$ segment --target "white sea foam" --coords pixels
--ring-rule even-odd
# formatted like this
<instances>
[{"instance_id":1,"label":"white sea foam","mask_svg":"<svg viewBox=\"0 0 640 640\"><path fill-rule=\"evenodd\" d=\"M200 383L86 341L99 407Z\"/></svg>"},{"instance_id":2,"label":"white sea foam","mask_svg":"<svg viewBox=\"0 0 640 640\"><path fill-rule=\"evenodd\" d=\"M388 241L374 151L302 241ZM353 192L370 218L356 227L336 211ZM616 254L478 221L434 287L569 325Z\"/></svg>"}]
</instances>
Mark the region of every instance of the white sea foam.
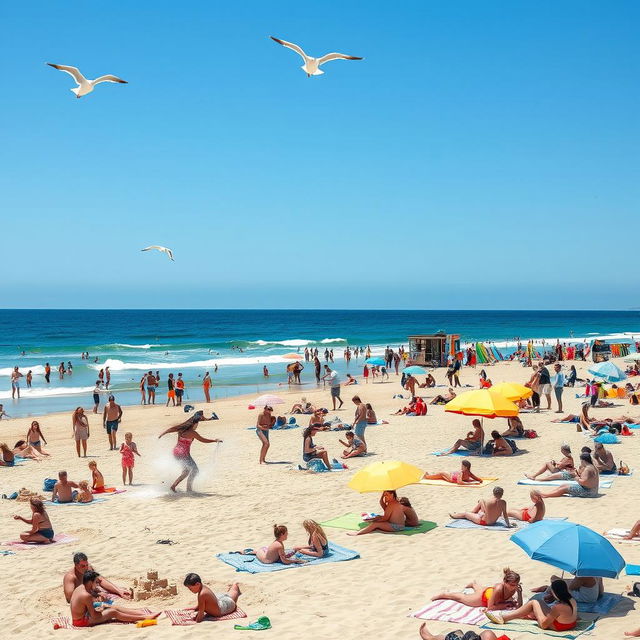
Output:
<instances>
[{"instance_id":1,"label":"white sea foam","mask_svg":"<svg viewBox=\"0 0 640 640\"><path fill-rule=\"evenodd\" d=\"M276 355L271 356L243 357L225 357L203 360L184 362L127 362L117 359L107 359L104 363L88 365L91 369L98 370L109 367L112 372L128 370L146 371L150 370L171 369L177 370L191 368L211 368L215 365L222 366L230 366L279 363L290 363L291 361Z\"/></svg>"},{"instance_id":2,"label":"white sea foam","mask_svg":"<svg viewBox=\"0 0 640 640\"><path fill-rule=\"evenodd\" d=\"M257 340L248 343L253 344L260 346L275 346L298 347L308 346L314 344L329 344L333 343L348 342L343 338L325 338L318 342L310 339L292 339L280 341L273 341Z\"/></svg>"},{"instance_id":3,"label":"white sea foam","mask_svg":"<svg viewBox=\"0 0 640 640\"><path fill-rule=\"evenodd\" d=\"M37 375L44 374L44 365L26 366L19 365L20 367L20 372L26 375L27 371L31 370L33 375ZM13 367L7 367L3 368L0 368L0 376L10 376L13 370Z\"/></svg>"},{"instance_id":4,"label":"white sea foam","mask_svg":"<svg viewBox=\"0 0 640 640\"><path fill-rule=\"evenodd\" d=\"M56 396L67 396L85 394L92 392L94 386L82 387L75 387L33 388L29 389L22 386L20 390L20 395L21 399L38 398L42 398ZM11 398L11 390L0 390L0 399L7 399Z\"/></svg>"},{"instance_id":5,"label":"white sea foam","mask_svg":"<svg viewBox=\"0 0 640 640\"><path fill-rule=\"evenodd\" d=\"M153 347L154 346L159 347L164 346L166 345L159 345L144 344L138 345L122 343L116 343L112 345L107 345L110 346L121 347L125 348L138 349L149 349Z\"/></svg>"}]
</instances>

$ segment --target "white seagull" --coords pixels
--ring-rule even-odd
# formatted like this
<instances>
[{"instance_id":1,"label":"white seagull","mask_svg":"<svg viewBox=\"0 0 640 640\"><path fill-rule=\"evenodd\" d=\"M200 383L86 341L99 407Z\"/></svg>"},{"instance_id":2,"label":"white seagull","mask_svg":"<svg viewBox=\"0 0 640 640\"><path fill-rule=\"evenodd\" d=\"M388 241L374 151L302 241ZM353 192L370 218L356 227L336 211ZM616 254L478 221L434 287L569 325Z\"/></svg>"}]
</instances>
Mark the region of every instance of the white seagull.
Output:
<instances>
[{"instance_id":1,"label":"white seagull","mask_svg":"<svg viewBox=\"0 0 640 640\"><path fill-rule=\"evenodd\" d=\"M298 45L270 36L271 39L280 44L296 52L303 58L304 62L301 68L306 72L308 77L313 76L322 75L324 72L319 67L323 64L329 61L338 59L351 60L362 60L362 57L351 56L339 53L330 53L318 58L308 56Z\"/></svg>"},{"instance_id":2,"label":"white seagull","mask_svg":"<svg viewBox=\"0 0 640 640\"><path fill-rule=\"evenodd\" d=\"M162 246L155 245L151 245L151 246L141 249L141 251L158 250L159 252L163 252L166 253L169 258L173 261L175 261L173 257L173 253L172 250L166 247Z\"/></svg>"},{"instance_id":3,"label":"white seagull","mask_svg":"<svg viewBox=\"0 0 640 640\"><path fill-rule=\"evenodd\" d=\"M107 75L101 76L93 80L89 80L84 77L77 67L61 65L50 63L45 63L58 70L63 71L72 76L78 85L70 90L75 93L77 98L84 96L93 91L96 85L103 82L107 82L127 84L127 81L121 79L113 75Z\"/></svg>"}]
</instances>

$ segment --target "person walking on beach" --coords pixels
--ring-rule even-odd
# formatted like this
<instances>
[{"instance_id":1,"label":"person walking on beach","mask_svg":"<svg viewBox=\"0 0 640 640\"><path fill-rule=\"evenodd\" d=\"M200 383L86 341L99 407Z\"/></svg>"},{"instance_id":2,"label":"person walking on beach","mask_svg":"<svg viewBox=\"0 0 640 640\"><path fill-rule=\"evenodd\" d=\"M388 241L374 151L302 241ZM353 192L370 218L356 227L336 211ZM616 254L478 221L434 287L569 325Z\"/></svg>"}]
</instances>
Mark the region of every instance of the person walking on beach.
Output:
<instances>
[{"instance_id":1,"label":"person walking on beach","mask_svg":"<svg viewBox=\"0 0 640 640\"><path fill-rule=\"evenodd\" d=\"M343 402L340 397L340 379L336 371L332 370L328 365L324 365L325 374L322 378L325 382L327 378L329 379L331 391L330 390L333 406L333 410L336 411L336 399L340 404L338 408L342 408Z\"/></svg>"},{"instance_id":2,"label":"person walking on beach","mask_svg":"<svg viewBox=\"0 0 640 640\"><path fill-rule=\"evenodd\" d=\"M202 384L206 403L211 403L210 394L210 390L212 383L211 376L207 370L204 377Z\"/></svg>"},{"instance_id":3,"label":"person walking on beach","mask_svg":"<svg viewBox=\"0 0 640 640\"><path fill-rule=\"evenodd\" d=\"M176 406L175 397L175 386L173 373L169 373L167 381L167 385L168 389L166 406L168 407L170 402L172 402L172 406Z\"/></svg>"},{"instance_id":4,"label":"person walking on beach","mask_svg":"<svg viewBox=\"0 0 640 640\"><path fill-rule=\"evenodd\" d=\"M17 393L18 400L20 398L20 378L23 377L23 374L19 372L18 366L15 366L11 374L12 399L15 399Z\"/></svg>"},{"instance_id":5,"label":"person walking on beach","mask_svg":"<svg viewBox=\"0 0 640 640\"><path fill-rule=\"evenodd\" d=\"M115 399L113 395L109 395L108 402L105 406L103 413L103 425L106 429L110 446L110 450L116 450L117 448L116 440L118 427L122 417L123 412L121 406L115 403Z\"/></svg>"},{"instance_id":6,"label":"person walking on beach","mask_svg":"<svg viewBox=\"0 0 640 640\"><path fill-rule=\"evenodd\" d=\"M316 381L319 385L321 378L321 363L317 355L318 354L316 354L313 359L315 372Z\"/></svg>"},{"instance_id":7,"label":"person walking on beach","mask_svg":"<svg viewBox=\"0 0 640 640\"><path fill-rule=\"evenodd\" d=\"M273 408L269 406L265 406L263 411L258 416L256 426L256 434L260 440L262 445L259 457L259 464L266 463L266 455L270 446L269 433L275 424L276 420L272 415Z\"/></svg>"},{"instance_id":8,"label":"person walking on beach","mask_svg":"<svg viewBox=\"0 0 640 640\"><path fill-rule=\"evenodd\" d=\"M73 436L75 440L78 458L80 456L81 443L84 456L85 458L87 454L87 441L90 435L89 422L82 407L78 407L72 414L72 422Z\"/></svg>"},{"instance_id":9,"label":"person walking on beach","mask_svg":"<svg viewBox=\"0 0 640 640\"><path fill-rule=\"evenodd\" d=\"M185 390L185 385L184 380L182 376L182 373L178 373L178 377L175 383L176 405L178 406L182 406L182 400Z\"/></svg>"},{"instance_id":10,"label":"person walking on beach","mask_svg":"<svg viewBox=\"0 0 640 640\"><path fill-rule=\"evenodd\" d=\"M565 377L560 364L556 363L554 366L555 375L553 379L553 388L556 399L558 405L558 409L556 413L563 413L562 397L564 386L565 381Z\"/></svg>"},{"instance_id":11,"label":"person walking on beach","mask_svg":"<svg viewBox=\"0 0 640 640\"><path fill-rule=\"evenodd\" d=\"M97 414L100 402L100 394L102 391L102 384L100 380L96 380L96 384L92 394L94 404L93 411L94 414Z\"/></svg>"},{"instance_id":12,"label":"person walking on beach","mask_svg":"<svg viewBox=\"0 0 640 640\"><path fill-rule=\"evenodd\" d=\"M142 378L141 378L139 386L141 394L141 403L142 405L146 405L146 392L145 388L146 374L143 374Z\"/></svg>"},{"instance_id":13,"label":"person walking on beach","mask_svg":"<svg viewBox=\"0 0 640 640\"><path fill-rule=\"evenodd\" d=\"M353 423L354 427L355 436L363 442L366 448L367 445L365 437L365 432L367 425L367 410L366 406L362 401L359 396L355 395L352 400L356 407L354 419Z\"/></svg>"},{"instance_id":14,"label":"person walking on beach","mask_svg":"<svg viewBox=\"0 0 640 640\"><path fill-rule=\"evenodd\" d=\"M155 404L155 394L158 382L157 377L153 375L151 370L147 373L146 377L147 393L148 393L147 404Z\"/></svg>"},{"instance_id":15,"label":"person walking on beach","mask_svg":"<svg viewBox=\"0 0 640 640\"><path fill-rule=\"evenodd\" d=\"M551 408L551 383L550 374L547 368L542 361L539 364L538 373L539 375L538 382L540 389L539 394L545 396L547 400L547 409L550 410Z\"/></svg>"}]
</instances>

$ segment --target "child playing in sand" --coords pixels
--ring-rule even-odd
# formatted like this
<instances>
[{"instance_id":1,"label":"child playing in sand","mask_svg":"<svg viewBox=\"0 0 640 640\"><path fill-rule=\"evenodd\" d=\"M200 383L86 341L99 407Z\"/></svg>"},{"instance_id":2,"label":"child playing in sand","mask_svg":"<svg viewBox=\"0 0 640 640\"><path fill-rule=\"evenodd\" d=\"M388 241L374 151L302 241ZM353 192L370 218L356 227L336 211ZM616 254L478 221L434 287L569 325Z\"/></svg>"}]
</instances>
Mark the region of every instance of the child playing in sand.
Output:
<instances>
[{"instance_id":1,"label":"child playing in sand","mask_svg":"<svg viewBox=\"0 0 640 640\"><path fill-rule=\"evenodd\" d=\"M234 612L237 607L237 601L241 594L238 583L233 583L226 594L214 594L210 588L203 585L200 576L194 573L190 573L185 577L184 584L192 593L197 594L197 606L192 609L196 611L195 622L197 623L201 622L208 616L218 617L228 615Z\"/></svg>"},{"instance_id":2,"label":"child playing in sand","mask_svg":"<svg viewBox=\"0 0 640 640\"><path fill-rule=\"evenodd\" d=\"M121 444L120 451L122 458L122 476L123 484L126 485L126 478L128 474L130 486L132 484L133 470L135 464L134 455L140 456L135 442L132 441L132 432L127 432L125 435L125 441Z\"/></svg>"},{"instance_id":3,"label":"child playing in sand","mask_svg":"<svg viewBox=\"0 0 640 640\"><path fill-rule=\"evenodd\" d=\"M303 526L309 535L308 542L305 546L294 547L294 551L310 556L319 558L325 556L329 549L328 539L322 527L314 520L308 519L303 522Z\"/></svg>"},{"instance_id":4,"label":"child playing in sand","mask_svg":"<svg viewBox=\"0 0 640 640\"><path fill-rule=\"evenodd\" d=\"M77 496L77 502L84 503L88 503L93 501L93 495L91 489L89 489L88 482L85 480L79 482L79 490Z\"/></svg>"},{"instance_id":5,"label":"child playing in sand","mask_svg":"<svg viewBox=\"0 0 640 640\"><path fill-rule=\"evenodd\" d=\"M98 470L96 461L93 460L88 463L88 466L92 473L92 489L93 493L105 493L105 489L104 480L103 474Z\"/></svg>"},{"instance_id":6,"label":"child playing in sand","mask_svg":"<svg viewBox=\"0 0 640 640\"><path fill-rule=\"evenodd\" d=\"M248 551L244 553L255 555L259 561L265 564L272 564L276 562L281 562L284 564L301 564L307 561L291 557L294 553L287 554L285 550L284 543L288 537L288 530L286 526L282 525L274 525L273 531L275 540L268 546L262 547L256 551Z\"/></svg>"},{"instance_id":7,"label":"child playing in sand","mask_svg":"<svg viewBox=\"0 0 640 640\"><path fill-rule=\"evenodd\" d=\"M343 452L342 458L344 459L361 456L367 453L366 445L358 438L357 438L353 432L349 430L345 433L346 441L339 440L340 444L347 447Z\"/></svg>"},{"instance_id":8,"label":"child playing in sand","mask_svg":"<svg viewBox=\"0 0 640 640\"><path fill-rule=\"evenodd\" d=\"M463 460L461 463L461 471L451 472L453 473L441 472L432 473L426 472L422 478L429 480L444 480L451 483L460 485L465 484L475 484L482 483L482 478L475 476L471 471L471 463L467 460Z\"/></svg>"}]
</instances>

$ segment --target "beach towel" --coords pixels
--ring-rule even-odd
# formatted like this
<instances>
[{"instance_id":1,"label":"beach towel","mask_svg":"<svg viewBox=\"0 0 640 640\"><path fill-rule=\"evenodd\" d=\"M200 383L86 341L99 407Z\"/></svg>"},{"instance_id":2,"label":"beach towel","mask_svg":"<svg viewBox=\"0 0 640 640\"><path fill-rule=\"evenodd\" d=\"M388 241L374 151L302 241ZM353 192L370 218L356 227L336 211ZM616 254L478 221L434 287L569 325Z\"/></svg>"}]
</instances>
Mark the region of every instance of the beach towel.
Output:
<instances>
[{"instance_id":1,"label":"beach towel","mask_svg":"<svg viewBox=\"0 0 640 640\"><path fill-rule=\"evenodd\" d=\"M604 536L610 540L622 543L636 543L640 542L640 536L637 536L629 540L624 539L624 536L629 535L630 529L614 528L605 532Z\"/></svg>"},{"instance_id":2,"label":"beach towel","mask_svg":"<svg viewBox=\"0 0 640 640\"><path fill-rule=\"evenodd\" d=\"M520 521L510 518L510 522L513 526L511 528L507 527L505 522L503 519L499 519L494 525L479 525L465 519L455 519L445 525L446 528L463 529L485 529L491 531L511 531L522 526L525 524Z\"/></svg>"},{"instance_id":3,"label":"beach towel","mask_svg":"<svg viewBox=\"0 0 640 640\"><path fill-rule=\"evenodd\" d=\"M294 564L286 565L279 562L271 564L265 564L259 561L255 556L236 553L225 553L217 554L217 558L233 567L238 571L245 571L253 574L271 572L335 562L346 561L356 559L360 557L358 552L342 547L330 541L329 546L328 555L321 558L315 558L298 553L294 554L296 558L304 559L308 561L302 564Z\"/></svg>"},{"instance_id":4,"label":"beach towel","mask_svg":"<svg viewBox=\"0 0 640 640\"><path fill-rule=\"evenodd\" d=\"M458 624L479 625L483 624L487 620L482 607L471 607L452 600L436 600L431 602L424 607L408 615L422 620L434 620Z\"/></svg>"},{"instance_id":5,"label":"beach towel","mask_svg":"<svg viewBox=\"0 0 640 640\"><path fill-rule=\"evenodd\" d=\"M485 623L481 628L489 629L503 633L508 633L512 635L519 633L525 633L537 634L544 637L548 636L552 637L574 639L591 630L595 627L595 621L582 620L578 620L575 628L569 631L557 631L546 629L542 630L534 620L514 620L505 625L501 625L490 622Z\"/></svg>"},{"instance_id":6,"label":"beach towel","mask_svg":"<svg viewBox=\"0 0 640 640\"><path fill-rule=\"evenodd\" d=\"M625 568L625 571L626 575L640 575L640 565L627 564Z\"/></svg>"},{"instance_id":7,"label":"beach towel","mask_svg":"<svg viewBox=\"0 0 640 640\"><path fill-rule=\"evenodd\" d=\"M192 610L165 610L164 612L171 622L172 626L187 626L195 624L196 611ZM236 608L236 610L230 614L218 617L210 616L205 616L203 622L210 622L238 619L247 617L246 613L239 608Z\"/></svg>"},{"instance_id":8,"label":"beach towel","mask_svg":"<svg viewBox=\"0 0 640 640\"><path fill-rule=\"evenodd\" d=\"M558 486L565 485L576 486L579 484L575 481L563 480L541 481L524 478L517 482L518 485L550 486ZM612 479L606 479L600 476L599 487L601 489L606 489L611 488L613 481Z\"/></svg>"},{"instance_id":9,"label":"beach towel","mask_svg":"<svg viewBox=\"0 0 640 640\"><path fill-rule=\"evenodd\" d=\"M482 483L466 484L460 484L448 482L441 479L435 480L421 479L417 484L423 485L444 486L450 487L473 488L480 488L485 487L491 484L500 478L494 477L489 478L482 478Z\"/></svg>"},{"instance_id":10,"label":"beach towel","mask_svg":"<svg viewBox=\"0 0 640 640\"><path fill-rule=\"evenodd\" d=\"M362 520L362 516L354 513L348 513L321 523L320 524L328 527L356 531L367 526L368 523ZM428 521L420 521L419 527L412 527L390 534L384 535L402 535L409 536L427 532L437 527L436 523Z\"/></svg>"},{"instance_id":11,"label":"beach towel","mask_svg":"<svg viewBox=\"0 0 640 640\"><path fill-rule=\"evenodd\" d=\"M442 456L446 455L467 457L470 456L474 456L478 455L478 450L473 451L465 450L461 449L451 453L446 453L448 450L448 448L437 451L433 451L431 455Z\"/></svg>"},{"instance_id":12,"label":"beach towel","mask_svg":"<svg viewBox=\"0 0 640 640\"><path fill-rule=\"evenodd\" d=\"M58 501L53 502L49 500L45 501L45 505L48 507L53 506L88 506L97 503L104 502L106 498L100 497L99 498L95 498L90 502L85 503L81 502L56 502Z\"/></svg>"},{"instance_id":13,"label":"beach towel","mask_svg":"<svg viewBox=\"0 0 640 640\"><path fill-rule=\"evenodd\" d=\"M587 613L596 614L600 616L608 614L622 599L623 595L605 592L596 602L586 603L582 602L578 602L578 611L582 613Z\"/></svg>"},{"instance_id":14,"label":"beach towel","mask_svg":"<svg viewBox=\"0 0 640 640\"><path fill-rule=\"evenodd\" d=\"M34 543L27 543L20 541L22 540L0 542L0 546L10 546L15 549L27 549L46 548L54 546L57 544L64 544L77 541L77 538L63 533L64 534L58 534L54 536L53 543L48 544Z\"/></svg>"},{"instance_id":15,"label":"beach towel","mask_svg":"<svg viewBox=\"0 0 640 640\"><path fill-rule=\"evenodd\" d=\"M72 625L71 617L67 616L59 616L51 618L51 622L53 626L54 630L61 629L80 630L87 627L76 627ZM131 623L116 621L115 620L104 624L131 624L135 625L135 623ZM146 608L142 610L152 616L152 611Z\"/></svg>"}]
</instances>

